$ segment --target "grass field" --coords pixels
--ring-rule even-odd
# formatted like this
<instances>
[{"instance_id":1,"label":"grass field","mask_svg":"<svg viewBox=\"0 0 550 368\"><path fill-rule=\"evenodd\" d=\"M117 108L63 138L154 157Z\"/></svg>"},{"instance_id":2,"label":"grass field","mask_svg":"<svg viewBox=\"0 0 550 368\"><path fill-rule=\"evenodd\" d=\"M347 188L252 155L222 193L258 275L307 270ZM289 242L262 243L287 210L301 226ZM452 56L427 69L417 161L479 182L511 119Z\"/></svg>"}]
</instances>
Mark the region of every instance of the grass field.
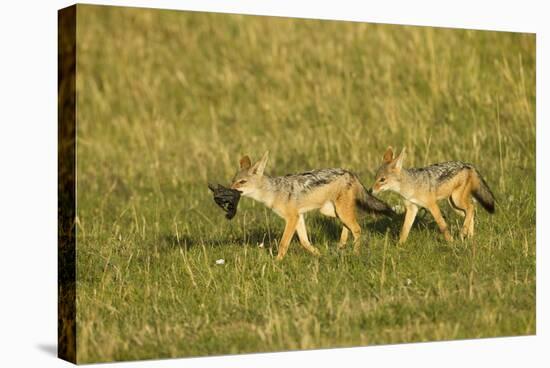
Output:
<instances>
[{"instance_id":1,"label":"grass field","mask_svg":"<svg viewBox=\"0 0 550 368\"><path fill-rule=\"evenodd\" d=\"M83 6L79 5L77 102L78 148L77 346L79 363L87 362L317 348L535 334L535 35L324 21ZM248 153L256 160L267 149L272 153L266 171L275 176L316 168L345 167L357 172L365 186L370 186L386 146L409 149L406 167L456 159L476 164L497 196L497 213L492 217L477 206L475 239L445 244L430 215L421 213L405 246L396 245L402 219L365 216L360 221L369 243L358 256L336 249L340 224L311 212L306 218L311 240L323 252L320 259L310 256L294 240L283 263L273 260L284 224L273 212L249 199L242 199L236 218L228 222L206 188L207 181L227 184L237 169L240 156ZM442 208L456 240L462 220L443 203ZM397 195L380 195L393 206L401 203Z\"/></svg>"}]
</instances>

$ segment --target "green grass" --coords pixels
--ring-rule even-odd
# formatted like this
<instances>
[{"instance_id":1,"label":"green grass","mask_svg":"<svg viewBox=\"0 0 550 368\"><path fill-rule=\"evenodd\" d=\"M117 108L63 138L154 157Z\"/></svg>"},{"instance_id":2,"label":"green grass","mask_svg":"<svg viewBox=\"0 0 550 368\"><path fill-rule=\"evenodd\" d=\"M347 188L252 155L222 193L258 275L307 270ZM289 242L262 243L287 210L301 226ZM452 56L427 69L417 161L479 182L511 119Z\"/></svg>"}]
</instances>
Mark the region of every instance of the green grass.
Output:
<instances>
[{"instance_id":1,"label":"green grass","mask_svg":"<svg viewBox=\"0 0 550 368\"><path fill-rule=\"evenodd\" d=\"M78 161L77 336L78 362L89 362L411 342L531 334L535 332L535 35L340 22L86 6L78 6ZM236 217L228 222L206 188L207 180L227 184L237 169L240 156L248 153L256 160L267 149L272 153L266 171L275 176L314 168L343 167L354 170L369 187L386 146L408 147L407 167L458 159L476 164L497 196L497 214L491 217L478 206L475 239L446 245L430 215L421 213L405 246L396 245L402 218L395 220L366 216L360 221L369 243L360 256L336 249L339 223L312 212L305 218L312 241L323 253L319 260L309 255L294 240L284 261L278 264L274 259L284 222L260 204L243 198ZM462 221L443 203L442 208L456 239ZM380 196L393 205L401 203L397 195ZM226 265L214 264L221 257Z\"/></svg>"}]
</instances>

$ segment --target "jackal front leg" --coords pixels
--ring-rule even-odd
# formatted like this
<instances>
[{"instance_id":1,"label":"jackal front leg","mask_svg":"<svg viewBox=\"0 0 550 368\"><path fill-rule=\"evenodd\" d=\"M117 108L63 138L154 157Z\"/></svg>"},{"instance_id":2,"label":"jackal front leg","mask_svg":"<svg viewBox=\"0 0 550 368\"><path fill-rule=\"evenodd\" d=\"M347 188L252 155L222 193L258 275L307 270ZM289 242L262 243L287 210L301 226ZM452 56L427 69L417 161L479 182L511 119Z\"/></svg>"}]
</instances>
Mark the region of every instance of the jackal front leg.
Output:
<instances>
[{"instance_id":1,"label":"jackal front leg","mask_svg":"<svg viewBox=\"0 0 550 368\"><path fill-rule=\"evenodd\" d=\"M400 234L399 243L402 244L407 240L410 230L413 224L418 211L418 206L408 201L404 202L406 208L405 219Z\"/></svg>"},{"instance_id":2,"label":"jackal front leg","mask_svg":"<svg viewBox=\"0 0 550 368\"><path fill-rule=\"evenodd\" d=\"M296 229L301 245L309 252L317 256L321 255L319 251L316 247L312 246L308 238L305 222L303 214L300 214L299 217Z\"/></svg>"},{"instance_id":3,"label":"jackal front leg","mask_svg":"<svg viewBox=\"0 0 550 368\"><path fill-rule=\"evenodd\" d=\"M280 242L279 247L277 258L275 259L279 261L283 259L288 249L288 247L296 229L298 221L298 214L293 214L293 215L285 217L286 223L283 235Z\"/></svg>"}]
</instances>

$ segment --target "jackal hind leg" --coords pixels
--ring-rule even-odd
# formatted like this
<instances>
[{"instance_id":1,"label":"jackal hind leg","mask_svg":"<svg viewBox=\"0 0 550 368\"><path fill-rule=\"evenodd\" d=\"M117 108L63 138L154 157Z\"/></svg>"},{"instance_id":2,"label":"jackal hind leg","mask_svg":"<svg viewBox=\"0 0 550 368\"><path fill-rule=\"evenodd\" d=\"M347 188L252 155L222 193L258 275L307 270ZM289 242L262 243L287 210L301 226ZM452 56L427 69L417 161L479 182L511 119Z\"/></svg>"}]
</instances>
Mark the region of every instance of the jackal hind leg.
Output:
<instances>
[{"instance_id":1,"label":"jackal hind leg","mask_svg":"<svg viewBox=\"0 0 550 368\"><path fill-rule=\"evenodd\" d=\"M466 210L466 214L462 231L462 235L466 237L473 237L474 233L474 227L475 207L471 195L471 185L463 193L462 199L462 203L464 204Z\"/></svg>"},{"instance_id":2,"label":"jackal hind leg","mask_svg":"<svg viewBox=\"0 0 550 368\"><path fill-rule=\"evenodd\" d=\"M344 249L347 244L348 239L349 235L349 231L347 227L343 225L341 234L340 239L338 246L339 249Z\"/></svg>"},{"instance_id":3,"label":"jackal hind leg","mask_svg":"<svg viewBox=\"0 0 550 368\"><path fill-rule=\"evenodd\" d=\"M456 203L457 199L454 199L454 191L453 194L448 199L449 204L455 213L462 217L465 217L465 211L464 209L459 207Z\"/></svg>"},{"instance_id":4,"label":"jackal hind leg","mask_svg":"<svg viewBox=\"0 0 550 368\"><path fill-rule=\"evenodd\" d=\"M326 202L320 209L320 213L326 216L331 217L337 217L335 206L332 202ZM345 247L348 239L349 234L349 230L344 226L343 226L341 234L339 243L338 244L338 248L341 249Z\"/></svg>"},{"instance_id":5,"label":"jackal hind leg","mask_svg":"<svg viewBox=\"0 0 550 368\"><path fill-rule=\"evenodd\" d=\"M439 229L443 234L446 241L451 242L453 239L450 233L447 225L442 215L438 205L435 202L428 206L427 207L429 211L430 211L436 222L439 228Z\"/></svg>"},{"instance_id":6,"label":"jackal hind leg","mask_svg":"<svg viewBox=\"0 0 550 368\"><path fill-rule=\"evenodd\" d=\"M463 226L462 232L462 236L465 237L471 238L474 234L474 224L475 208L471 200L472 199L467 199L468 205L466 215Z\"/></svg>"},{"instance_id":7,"label":"jackal hind leg","mask_svg":"<svg viewBox=\"0 0 550 368\"><path fill-rule=\"evenodd\" d=\"M299 217L296 229L299 239L300 243L304 248L306 250L312 254L317 256L321 255L319 251L316 247L312 246L308 238L305 222L303 214L300 214Z\"/></svg>"},{"instance_id":8,"label":"jackal hind leg","mask_svg":"<svg viewBox=\"0 0 550 368\"><path fill-rule=\"evenodd\" d=\"M299 217L297 213L285 216L286 223L282 238L279 244L279 248L278 253L276 260L281 261L284 257L288 249L291 239L295 232Z\"/></svg>"},{"instance_id":9,"label":"jackal hind leg","mask_svg":"<svg viewBox=\"0 0 550 368\"><path fill-rule=\"evenodd\" d=\"M358 255L360 251L361 235L361 228L357 221L356 216L355 199L351 193L347 194L343 194L335 203L336 214L343 223L345 227L350 230L354 238L354 253Z\"/></svg>"},{"instance_id":10,"label":"jackal hind leg","mask_svg":"<svg viewBox=\"0 0 550 368\"><path fill-rule=\"evenodd\" d=\"M475 208L470 195L471 189L471 184L468 180L465 185L462 186L457 189L451 194L451 198L457 208L461 210L465 214L464 219L463 226L460 233L460 236L462 240L467 237L473 236L473 221L475 212Z\"/></svg>"},{"instance_id":11,"label":"jackal hind leg","mask_svg":"<svg viewBox=\"0 0 550 368\"><path fill-rule=\"evenodd\" d=\"M468 235L469 237L473 237L474 235L474 224L475 208L476 207L472 206L473 207L472 212L472 216L470 221L470 225L468 229Z\"/></svg>"}]
</instances>

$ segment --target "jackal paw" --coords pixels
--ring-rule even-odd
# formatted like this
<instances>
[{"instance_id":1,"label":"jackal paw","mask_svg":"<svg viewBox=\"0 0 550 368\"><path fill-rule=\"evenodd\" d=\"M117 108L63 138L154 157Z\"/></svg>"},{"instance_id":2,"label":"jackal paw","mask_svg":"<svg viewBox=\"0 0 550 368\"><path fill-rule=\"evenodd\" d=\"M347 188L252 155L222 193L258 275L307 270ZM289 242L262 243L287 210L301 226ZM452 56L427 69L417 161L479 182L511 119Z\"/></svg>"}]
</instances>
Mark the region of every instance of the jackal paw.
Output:
<instances>
[{"instance_id":1,"label":"jackal paw","mask_svg":"<svg viewBox=\"0 0 550 368\"><path fill-rule=\"evenodd\" d=\"M313 247L310 251L310 253L318 257L322 255L321 254L320 251L316 248Z\"/></svg>"},{"instance_id":2,"label":"jackal paw","mask_svg":"<svg viewBox=\"0 0 550 368\"><path fill-rule=\"evenodd\" d=\"M461 231L460 236L461 240L463 241L465 240L473 237L473 234L466 230L467 231Z\"/></svg>"}]
</instances>

